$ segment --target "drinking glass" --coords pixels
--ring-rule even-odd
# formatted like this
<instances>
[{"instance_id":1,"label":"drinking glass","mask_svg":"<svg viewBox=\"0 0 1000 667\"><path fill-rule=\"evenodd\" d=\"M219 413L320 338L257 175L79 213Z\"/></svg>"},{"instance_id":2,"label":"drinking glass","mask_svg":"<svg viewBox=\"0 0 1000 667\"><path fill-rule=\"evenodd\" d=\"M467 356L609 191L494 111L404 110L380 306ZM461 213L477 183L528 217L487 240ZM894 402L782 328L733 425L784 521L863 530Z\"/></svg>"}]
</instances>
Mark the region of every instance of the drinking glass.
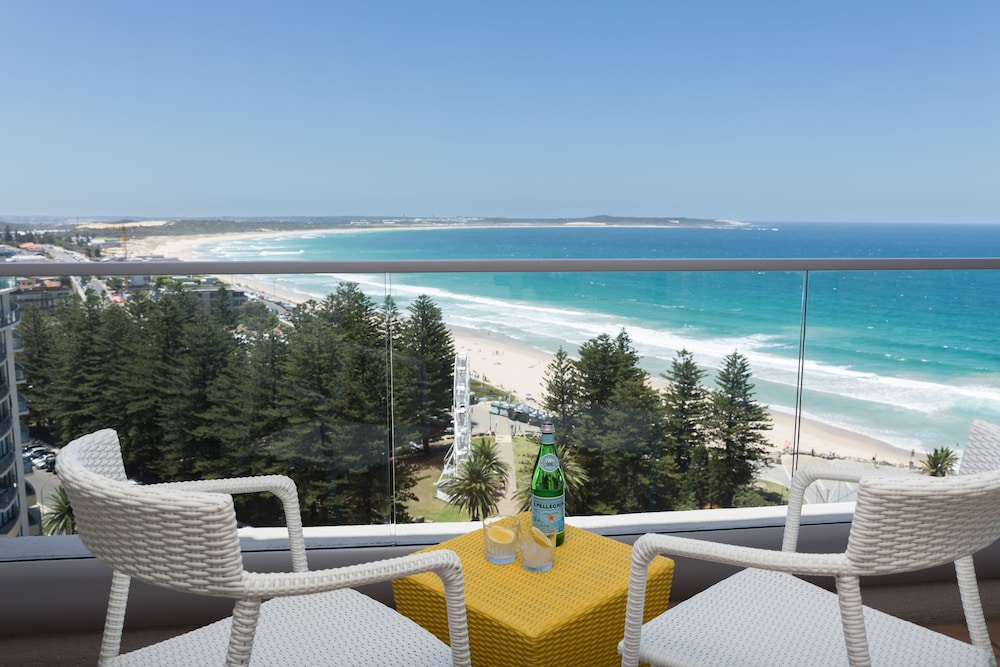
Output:
<instances>
[{"instance_id":1,"label":"drinking glass","mask_svg":"<svg viewBox=\"0 0 1000 667\"><path fill-rule=\"evenodd\" d=\"M520 530L520 545L521 561L524 569L530 572L546 572L552 568L556 547L557 531L553 528L544 530L532 525L530 516L527 516Z\"/></svg>"},{"instance_id":2,"label":"drinking glass","mask_svg":"<svg viewBox=\"0 0 1000 667\"><path fill-rule=\"evenodd\" d=\"M517 517L505 515L489 516L483 521L483 529L484 545L487 559L490 563L499 564L508 564L514 562L517 555L519 526Z\"/></svg>"}]
</instances>

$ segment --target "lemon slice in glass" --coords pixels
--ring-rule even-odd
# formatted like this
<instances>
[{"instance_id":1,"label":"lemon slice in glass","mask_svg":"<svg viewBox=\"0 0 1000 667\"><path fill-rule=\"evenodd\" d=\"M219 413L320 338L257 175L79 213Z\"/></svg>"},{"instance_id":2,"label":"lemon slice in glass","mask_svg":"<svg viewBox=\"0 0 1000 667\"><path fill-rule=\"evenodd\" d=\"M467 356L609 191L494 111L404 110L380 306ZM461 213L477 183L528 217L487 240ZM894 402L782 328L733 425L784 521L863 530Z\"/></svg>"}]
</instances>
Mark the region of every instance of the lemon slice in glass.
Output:
<instances>
[{"instance_id":1,"label":"lemon slice in glass","mask_svg":"<svg viewBox=\"0 0 1000 667\"><path fill-rule=\"evenodd\" d=\"M487 535L492 542L499 544L508 544L514 541L515 535L513 531L507 528L500 526L491 526L487 528Z\"/></svg>"},{"instance_id":2,"label":"lemon slice in glass","mask_svg":"<svg viewBox=\"0 0 1000 667\"><path fill-rule=\"evenodd\" d=\"M531 534L534 541L539 545L545 548L551 548L551 542L547 536L541 530L534 526L532 526L531 530Z\"/></svg>"}]
</instances>

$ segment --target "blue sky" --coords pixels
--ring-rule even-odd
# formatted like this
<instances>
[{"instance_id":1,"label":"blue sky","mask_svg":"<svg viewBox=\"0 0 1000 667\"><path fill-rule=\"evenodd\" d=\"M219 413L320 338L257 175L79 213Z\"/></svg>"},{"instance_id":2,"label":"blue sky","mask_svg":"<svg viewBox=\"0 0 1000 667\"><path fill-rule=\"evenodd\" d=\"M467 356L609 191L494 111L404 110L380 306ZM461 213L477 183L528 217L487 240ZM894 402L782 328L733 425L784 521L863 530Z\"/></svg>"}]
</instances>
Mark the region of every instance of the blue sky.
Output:
<instances>
[{"instance_id":1,"label":"blue sky","mask_svg":"<svg viewBox=\"0 0 1000 667\"><path fill-rule=\"evenodd\" d=\"M0 12L0 215L112 215L153 217L308 215L576 217L594 215L706 217L758 221L831 221L1000 222L1000 4L996 0L940 1L636 2L134 2L2 0Z\"/></svg>"}]
</instances>

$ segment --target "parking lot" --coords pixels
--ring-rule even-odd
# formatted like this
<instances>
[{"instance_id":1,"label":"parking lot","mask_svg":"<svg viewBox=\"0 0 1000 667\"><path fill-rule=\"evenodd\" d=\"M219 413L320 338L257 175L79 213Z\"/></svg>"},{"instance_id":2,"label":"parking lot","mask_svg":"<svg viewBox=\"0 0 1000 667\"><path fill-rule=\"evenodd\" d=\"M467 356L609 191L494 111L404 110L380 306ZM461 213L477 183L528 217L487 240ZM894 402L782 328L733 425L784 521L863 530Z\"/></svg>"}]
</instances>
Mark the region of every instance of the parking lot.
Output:
<instances>
[{"instance_id":1,"label":"parking lot","mask_svg":"<svg viewBox=\"0 0 1000 667\"><path fill-rule=\"evenodd\" d=\"M54 473L55 456L58 450L56 448L33 441L22 448L22 459L24 467L25 479L34 487L38 506L45 508L45 504L60 484L58 476Z\"/></svg>"}]
</instances>

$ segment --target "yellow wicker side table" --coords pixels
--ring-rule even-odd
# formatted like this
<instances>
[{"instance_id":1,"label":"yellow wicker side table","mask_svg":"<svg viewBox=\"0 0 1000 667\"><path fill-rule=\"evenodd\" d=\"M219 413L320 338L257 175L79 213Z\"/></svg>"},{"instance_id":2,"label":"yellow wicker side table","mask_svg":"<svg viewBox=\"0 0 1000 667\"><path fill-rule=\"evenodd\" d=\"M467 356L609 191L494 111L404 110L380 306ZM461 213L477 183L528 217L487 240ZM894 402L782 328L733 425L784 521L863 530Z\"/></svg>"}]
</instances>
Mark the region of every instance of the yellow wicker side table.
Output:
<instances>
[{"instance_id":1,"label":"yellow wicker side table","mask_svg":"<svg viewBox=\"0 0 1000 667\"><path fill-rule=\"evenodd\" d=\"M611 666L620 664L617 646L623 635L631 546L567 524L565 544L557 548L553 569L543 574L524 571L519 559L508 565L495 565L486 561L481 531L476 530L425 550L447 548L457 552L463 564L472 661L476 667L519 667L537 665ZM392 581L397 609L445 641L449 640L441 582L435 575L426 573ZM644 621L663 612L667 607L674 565L672 560L660 556L650 565Z\"/></svg>"}]
</instances>

